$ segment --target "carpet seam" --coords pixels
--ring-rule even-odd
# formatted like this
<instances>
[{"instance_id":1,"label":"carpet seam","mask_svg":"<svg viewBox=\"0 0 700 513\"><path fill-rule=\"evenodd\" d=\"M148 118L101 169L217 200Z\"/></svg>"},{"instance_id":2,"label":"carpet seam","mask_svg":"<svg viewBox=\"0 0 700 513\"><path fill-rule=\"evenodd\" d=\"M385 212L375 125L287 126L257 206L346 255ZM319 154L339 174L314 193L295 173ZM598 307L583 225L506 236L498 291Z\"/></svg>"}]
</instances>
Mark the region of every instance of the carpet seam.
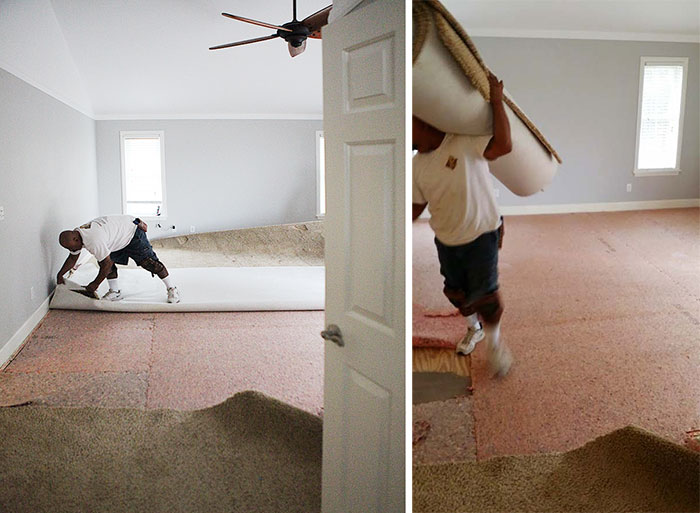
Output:
<instances>
[{"instance_id":1,"label":"carpet seam","mask_svg":"<svg viewBox=\"0 0 700 513\"><path fill-rule=\"evenodd\" d=\"M156 329L156 318L155 314L151 320L151 339L150 343L148 364L147 375L147 382L144 401L143 407L147 410L149 403L149 395L151 388L152 372L154 357L155 327Z\"/></svg>"},{"instance_id":2,"label":"carpet seam","mask_svg":"<svg viewBox=\"0 0 700 513\"><path fill-rule=\"evenodd\" d=\"M663 276L676 286L684 290L692 297L696 299L700 299L693 291L689 290L685 287L684 283L680 283L658 266L646 258L646 253L642 252L639 257L646 263L661 275ZM615 232L606 227L603 229L606 234L618 240L626 248L635 253L639 254L639 252L625 241L620 239L615 236ZM663 229L664 232L669 232L662 225L658 225ZM587 214L588 216L592 216L592 214Z\"/></svg>"}]
</instances>

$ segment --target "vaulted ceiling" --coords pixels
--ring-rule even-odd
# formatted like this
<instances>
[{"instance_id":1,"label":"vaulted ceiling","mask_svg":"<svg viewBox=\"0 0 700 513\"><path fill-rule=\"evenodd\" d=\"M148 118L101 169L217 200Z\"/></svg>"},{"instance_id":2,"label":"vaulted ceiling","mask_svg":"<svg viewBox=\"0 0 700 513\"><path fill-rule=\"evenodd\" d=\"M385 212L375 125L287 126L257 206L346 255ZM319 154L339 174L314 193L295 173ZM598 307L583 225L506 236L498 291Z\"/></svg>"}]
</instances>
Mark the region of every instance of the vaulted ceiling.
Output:
<instances>
[{"instance_id":1,"label":"vaulted ceiling","mask_svg":"<svg viewBox=\"0 0 700 513\"><path fill-rule=\"evenodd\" d=\"M12 63L17 67L30 69L34 75L49 72L43 67L54 65L50 61L34 67L25 60L44 62L41 52L55 53L55 47L64 45L72 60L95 118L208 117L320 117L322 112L322 85L321 40L309 40L304 53L291 59L284 40L276 39L233 48L210 51L209 46L270 35L275 30L222 17L221 13L226 12L274 24L281 24L292 20L292 0L0 0L5 12L0 12L0 33L4 25L11 25L17 51L22 53L22 59ZM300 20L330 4L330 0L297 0L297 16ZM55 34L50 44L42 46L35 39L49 36L42 26L54 28L58 27L60 38ZM0 54L0 65L9 58Z\"/></svg>"}]
</instances>

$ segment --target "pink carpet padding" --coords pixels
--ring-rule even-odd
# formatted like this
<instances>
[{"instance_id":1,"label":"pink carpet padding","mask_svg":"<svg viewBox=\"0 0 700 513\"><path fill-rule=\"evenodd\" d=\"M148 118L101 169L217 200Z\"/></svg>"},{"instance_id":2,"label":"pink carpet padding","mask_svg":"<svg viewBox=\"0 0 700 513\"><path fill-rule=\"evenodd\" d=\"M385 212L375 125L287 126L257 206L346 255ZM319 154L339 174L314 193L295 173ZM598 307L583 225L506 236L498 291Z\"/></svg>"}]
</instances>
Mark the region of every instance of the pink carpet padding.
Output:
<instances>
[{"instance_id":1,"label":"pink carpet padding","mask_svg":"<svg viewBox=\"0 0 700 513\"><path fill-rule=\"evenodd\" d=\"M0 405L15 404L26 401L57 406L89 406L192 410L212 406L239 392L255 390L316 415L321 415L323 404L323 358L324 342L320 335L324 325L324 313L319 311L258 312L130 313L60 310L51 310L30 336L21 351L0 375Z\"/></svg>"},{"instance_id":2,"label":"pink carpet padding","mask_svg":"<svg viewBox=\"0 0 700 513\"><path fill-rule=\"evenodd\" d=\"M478 458L570 450L591 439L633 423L678 443L689 429L700 427L700 380L696 379L700 362L700 314L700 263L699 212L697 208L655 211L507 217L504 247L500 254L500 284L505 303L502 332L516 359L511 372L502 381L490 378L485 357L485 346L478 345L472 357L473 401ZM414 227L414 251L425 254L418 260L433 252L424 221ZM423 285L435 299L441 288L441 280L435 279L434 287Z\"/></svg>"},{"instance_id":3,"label":"pink carpet padding","mask_svg":"<svg viewBox=\"0 0 700 513\"><path fill-rule=\"evenodd\" d=\"M83 264L66 280L66 284L58 286L49 306L54 309L91 310L129 312L260 311L324 310L325 294L325 268L320 266L234 267L177 268L169 270L172 282L179 289L181 301L175 304L168 303L166 289L161 280L142 269L119 269L119 287L124 297L121 301L95 300L73 291L90 283L99 272L95 264ZM106 279L97 290L100 296L106 294L109 289Z\"/></svg>"},{"instance_id":4,"label":"pink carpet padding","mask_svg":"<svg viewBox=\"0 0 700 513\"><path fill-rule=\"evenodd\" d=\"M413 324L412 343L414 347L443 347L454 348L466 331L466 323L455 307L446 299L442 292L443 285L437 257L437 251L433 241L434 235L427 222L422 220L413 223Z\"/></svg>"}]
</instances>

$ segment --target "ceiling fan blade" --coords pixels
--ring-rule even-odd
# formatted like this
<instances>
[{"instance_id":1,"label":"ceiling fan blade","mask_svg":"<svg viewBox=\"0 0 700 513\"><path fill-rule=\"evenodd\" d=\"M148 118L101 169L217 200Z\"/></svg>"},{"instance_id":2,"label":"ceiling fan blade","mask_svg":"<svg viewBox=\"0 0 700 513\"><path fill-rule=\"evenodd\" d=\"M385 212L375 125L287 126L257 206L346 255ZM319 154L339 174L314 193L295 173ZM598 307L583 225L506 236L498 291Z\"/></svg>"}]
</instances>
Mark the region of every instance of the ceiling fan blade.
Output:
<instances>
[{"instance_id":1,"label":"ceiling fan blade","mask_svg":"<svg viewBox=\"0 0 700 513\"><path fill-rule=\"evenodd\" d=\"M209 50L214 50L233 47L267 40L279 37L277 34L273 34L273 35L257 38L242 41L210 47Z\"/></svg>"},{"instance_id":2,"label":"ceiling fan blade","mask_svg":"<svg viewBox=\"0 0 700 513\"><path fill-rule=\"evenodd\" d=\"M292 30L284 27L259 21L246 18L240 16L234 15L227 13L220 13L224 16L233 19L265 27L283 31L292 32Z\"/></svg>"},{"instance_id":3,"label":"ceiling fan blade","mask_svg":"<svg viewBox=\"0 0 700 513\"><path fill-rule=\"evenodd\" d=\"M304 51L306 47L306 40L304 40L300 46L296 47L292 46L292 44L288 42L288 49L291 57L294 57L304 52Z\"/></svg>"},{"instance_id":4,"label":"ceiling fan blade","mask_svg":"<svg viewBox=\"0 0 700 513\"><path fill-rule=\"evenodd\" d=\"M304 19L301 23L308 28L311 34L308 37L319 39L321 38L321 28L328 24L328 17L332 6L328 6L325 8L320 10Z\"/></svg>"}]
</instances>

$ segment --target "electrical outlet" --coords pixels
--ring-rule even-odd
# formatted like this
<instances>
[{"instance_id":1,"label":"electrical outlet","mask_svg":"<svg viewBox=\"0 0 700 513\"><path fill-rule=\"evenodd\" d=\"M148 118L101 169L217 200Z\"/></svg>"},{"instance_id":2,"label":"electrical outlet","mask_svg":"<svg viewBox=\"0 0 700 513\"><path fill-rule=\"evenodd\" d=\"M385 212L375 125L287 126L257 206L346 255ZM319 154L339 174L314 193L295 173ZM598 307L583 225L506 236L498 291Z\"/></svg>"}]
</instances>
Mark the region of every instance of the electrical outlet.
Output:
<instances>
[{"instance_id":1,"label":"electrical outlet","mask_svg":"<svg viewBox=\"0 0 700 513\"><path fill-rule=\"evenodd\" d=\"M33 286L31 287L30 288L30 297L32 301L34 301L36 296L35 295L35 290Z\"/></svg>"},{"instance_id":2,"label":"electrical outlet","mask_svg":"<svg viewBox=\"0 0 700 513\"><path fill-rule=\"evenodd\" d=\"M0 206L0 221L4 220L5 215L4 206Z\"/></svg>"},{"instance_id":3,"label":"electrical outlet","mask_svg":"<svg viewBox=\"0 0 700 513\"><path fill-rule=\"evenodd\" d=\"M195 226L193 225L191 225L189 230L191 234L194 234L195 232Z\"/></svg>"},{"instance_id":4,"label":"electrical outlet","mask_svg":"<svg viewBox=\"0 0 700 513\"><path fill-rule=\"evenodd\" d=\"M500 194L500 190L498 189L494 189L494 196L497 198L499 198Z\"/></svg>"},{"instance_id":5,"label":"electrical outlet","mask_svg":"<svg viewBox=\"0 0 700 513\"><path fill-rule=\"evenodd\" d=\"M626 190L627 192L631 192L632 190L632 184L630 183L629 182L626 186Z\"/></svg>"}]
</instances>

